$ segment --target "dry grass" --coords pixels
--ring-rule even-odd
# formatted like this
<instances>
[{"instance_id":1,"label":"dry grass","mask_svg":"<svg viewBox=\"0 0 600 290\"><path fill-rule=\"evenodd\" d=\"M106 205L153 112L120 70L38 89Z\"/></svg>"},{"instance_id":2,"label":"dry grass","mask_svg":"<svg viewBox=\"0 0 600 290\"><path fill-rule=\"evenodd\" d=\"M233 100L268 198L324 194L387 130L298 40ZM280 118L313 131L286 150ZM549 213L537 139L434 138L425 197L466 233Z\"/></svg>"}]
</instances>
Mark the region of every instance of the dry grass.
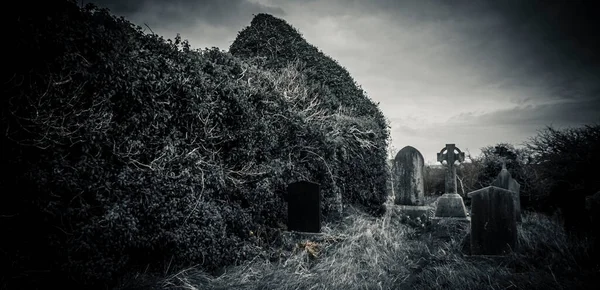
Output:
<instances>
[{"instance_id":1,"label":"dry grass","mask_svg":"<svg viewBox=\"0 0 600 290\"><path fill-rule=\"evenodd\" d=\"M230 268L220 276L214 277L192 268L154 282L152 289L340 289L576 289L593 289L591 281L594 276L599 276L598 265L592 265L593 259L589 251L590 241L570 239L558 224L550 218L535 213L525 214L523 222L519 227L519 238L520 248L514 253L505 257L477 257L464 255L461 251L463 238L468 231L467 227L452 222L429 226L425 229L415 229L400 223L389 215L379 218L374 218L354 210L342 223L334 228L326 225L321 235L314 236L312 240L289 241L293 249L279 262L270 263L267 259L258 258L243 265ZM149 289L152 287L140 287L136 289Z\"/></svg>"}]
</instances>

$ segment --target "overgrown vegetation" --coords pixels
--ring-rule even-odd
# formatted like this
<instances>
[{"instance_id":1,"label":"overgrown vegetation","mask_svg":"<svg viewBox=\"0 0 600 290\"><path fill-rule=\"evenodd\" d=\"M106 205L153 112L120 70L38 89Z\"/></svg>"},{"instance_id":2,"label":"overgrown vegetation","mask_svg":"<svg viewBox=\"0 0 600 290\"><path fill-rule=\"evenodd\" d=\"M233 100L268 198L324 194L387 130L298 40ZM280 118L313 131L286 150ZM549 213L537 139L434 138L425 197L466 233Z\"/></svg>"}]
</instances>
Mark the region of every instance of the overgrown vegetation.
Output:
<instances>
[{"instance_id":1,"label":"overgrown vegetation","mask_svg":"<svg viewBox=\"0 0 600 290\"><path fill-rule=\"evenodd\" d=\"M381 215L387 179L383 171L373 171L375 165L385 163L387 128L379 109L362 95L360 110L372 113L373 117L343 109L328 91L337 89L326 82L314 81L315 70L301 61L287 61L273 70L257 65L257 59L241 60L219 49L195 50L178 36L173 40L143 33L142 29L91 4L81 8L73 1L55 2L30 6L20 4L10 10L10 55L17 58L5 68L11 73L3 78L1 143L3 150L2 209L2 265L8 271L1 282L7 287L34 287L48 284L54 277L63 288L68 278L76 283L101 287L128 272L143 269L158 271L169 265L170 272L198 263L208 274L255 256L286 227L285 190L287 184L302 179L321 183L324 194L324 213L329 219L341 211L342 202L353 203ZM345 79L350 76L340 67L335 72Z\"/></svg>"}]
</instances>

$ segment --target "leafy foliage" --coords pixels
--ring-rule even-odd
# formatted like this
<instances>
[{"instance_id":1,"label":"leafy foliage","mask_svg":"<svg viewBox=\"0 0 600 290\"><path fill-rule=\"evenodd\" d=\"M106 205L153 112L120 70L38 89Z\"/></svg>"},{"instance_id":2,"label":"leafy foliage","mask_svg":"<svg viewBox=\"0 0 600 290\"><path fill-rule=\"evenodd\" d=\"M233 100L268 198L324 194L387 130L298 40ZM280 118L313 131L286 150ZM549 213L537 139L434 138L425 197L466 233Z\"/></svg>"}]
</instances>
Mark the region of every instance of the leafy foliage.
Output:
<instances>
[{"instance_id":1,"label":"leafy foliage","mask_svg":"<svg viewBox=\"0 0 600 290\"><path fill-rule=\"evenodd\" d=\"M382 206L386 199L388 172L386 165L389 126L378 106L371 101L343 67L305 40L298 31L283 20L267 14L262 13L255 16L250 25L241 31L229 50L232 54L243 59L256 61L260 67L277 72L283 69L291 62L301 63L303 67L302 74L306 81L309 95L317 98L315 105L330 122L314 131L322 137L317 139L326 141L318 146L314 146L314 152L330 167L333 178L322 180L327 204L340 204L333 193L340 190L344 201L363 207L376 214L381 214L384 210ZM338 212L340 206L333 206ZM332 211L325 211L327 216Z\"/></svg>"}]
</instances>

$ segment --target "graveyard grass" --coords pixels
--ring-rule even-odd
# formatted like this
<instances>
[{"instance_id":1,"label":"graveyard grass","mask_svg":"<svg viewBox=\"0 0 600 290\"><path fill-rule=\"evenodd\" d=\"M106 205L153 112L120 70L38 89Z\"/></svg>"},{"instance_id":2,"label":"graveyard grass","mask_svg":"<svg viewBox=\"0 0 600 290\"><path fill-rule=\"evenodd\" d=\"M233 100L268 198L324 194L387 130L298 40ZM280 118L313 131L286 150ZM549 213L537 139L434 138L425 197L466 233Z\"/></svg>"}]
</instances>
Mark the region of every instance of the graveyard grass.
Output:
<instances>
[{"instance_id":1,"label":"graveyard grass","mask_svg":"<svg viewBox=\"0 0 600 290\"><path fill-rule=\"evenodd\" d=\"M466 256L462 252L463 240L468 230L453 223L419 226L410 226L393 217L389 213L380 218L375 218L350 207L346 212L346 216L340 224L333 225L325 224L322 233L324 237L322 243L304 239L288 245L295 249L276 262L270 262L268 258L258 257L242 265L229 268L221 276L210 276L194 268L161 277L149 277L142 273L123 283L121 289L356 289L593 289L591 285L598 283L598 271L589 270L592 258L588 252L590 246L587 240L569 238L556 219L536 213L523 212L523 222L519 224L519 250L505 257ZM264 249L271 254L286 252L281 249Z\"/></svg>"}]
</instances>

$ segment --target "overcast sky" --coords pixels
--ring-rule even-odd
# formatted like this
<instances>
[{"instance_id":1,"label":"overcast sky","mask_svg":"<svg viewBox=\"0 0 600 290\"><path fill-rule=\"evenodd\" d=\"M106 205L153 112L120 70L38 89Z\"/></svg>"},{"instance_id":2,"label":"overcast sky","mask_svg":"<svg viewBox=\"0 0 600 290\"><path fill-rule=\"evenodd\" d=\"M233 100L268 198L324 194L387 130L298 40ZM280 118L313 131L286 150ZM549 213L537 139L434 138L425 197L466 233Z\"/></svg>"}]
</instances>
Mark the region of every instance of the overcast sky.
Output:
<instances>
[{"instance_id":1,"label":"overcast sky","mask_svg":"<svg viewBox=\"0 0 600 290\"><path fill-rule=\"evenodd\" d=\"M170 0L97 0L92 2L145 28L145 23L157 34L173 39L178 32L196 48L217 47L227 51L240 30L249 25L254 13L267 13L283 19L302 33L305 39L345 67L375 102L379 102L384 114L391 122L392 145L398 150L407 145L415 147L424 155L426 163L436 163L436 154L447 143L454 143L462 150L478 156L481 147L503 142L519 145L546 125L562 128L600 122L600 58L597 32L592 22L600 18L596 10L574 4L592 1L507 1L463 0L441 1L363 0Z\"/></svg>"}]
</instances>

